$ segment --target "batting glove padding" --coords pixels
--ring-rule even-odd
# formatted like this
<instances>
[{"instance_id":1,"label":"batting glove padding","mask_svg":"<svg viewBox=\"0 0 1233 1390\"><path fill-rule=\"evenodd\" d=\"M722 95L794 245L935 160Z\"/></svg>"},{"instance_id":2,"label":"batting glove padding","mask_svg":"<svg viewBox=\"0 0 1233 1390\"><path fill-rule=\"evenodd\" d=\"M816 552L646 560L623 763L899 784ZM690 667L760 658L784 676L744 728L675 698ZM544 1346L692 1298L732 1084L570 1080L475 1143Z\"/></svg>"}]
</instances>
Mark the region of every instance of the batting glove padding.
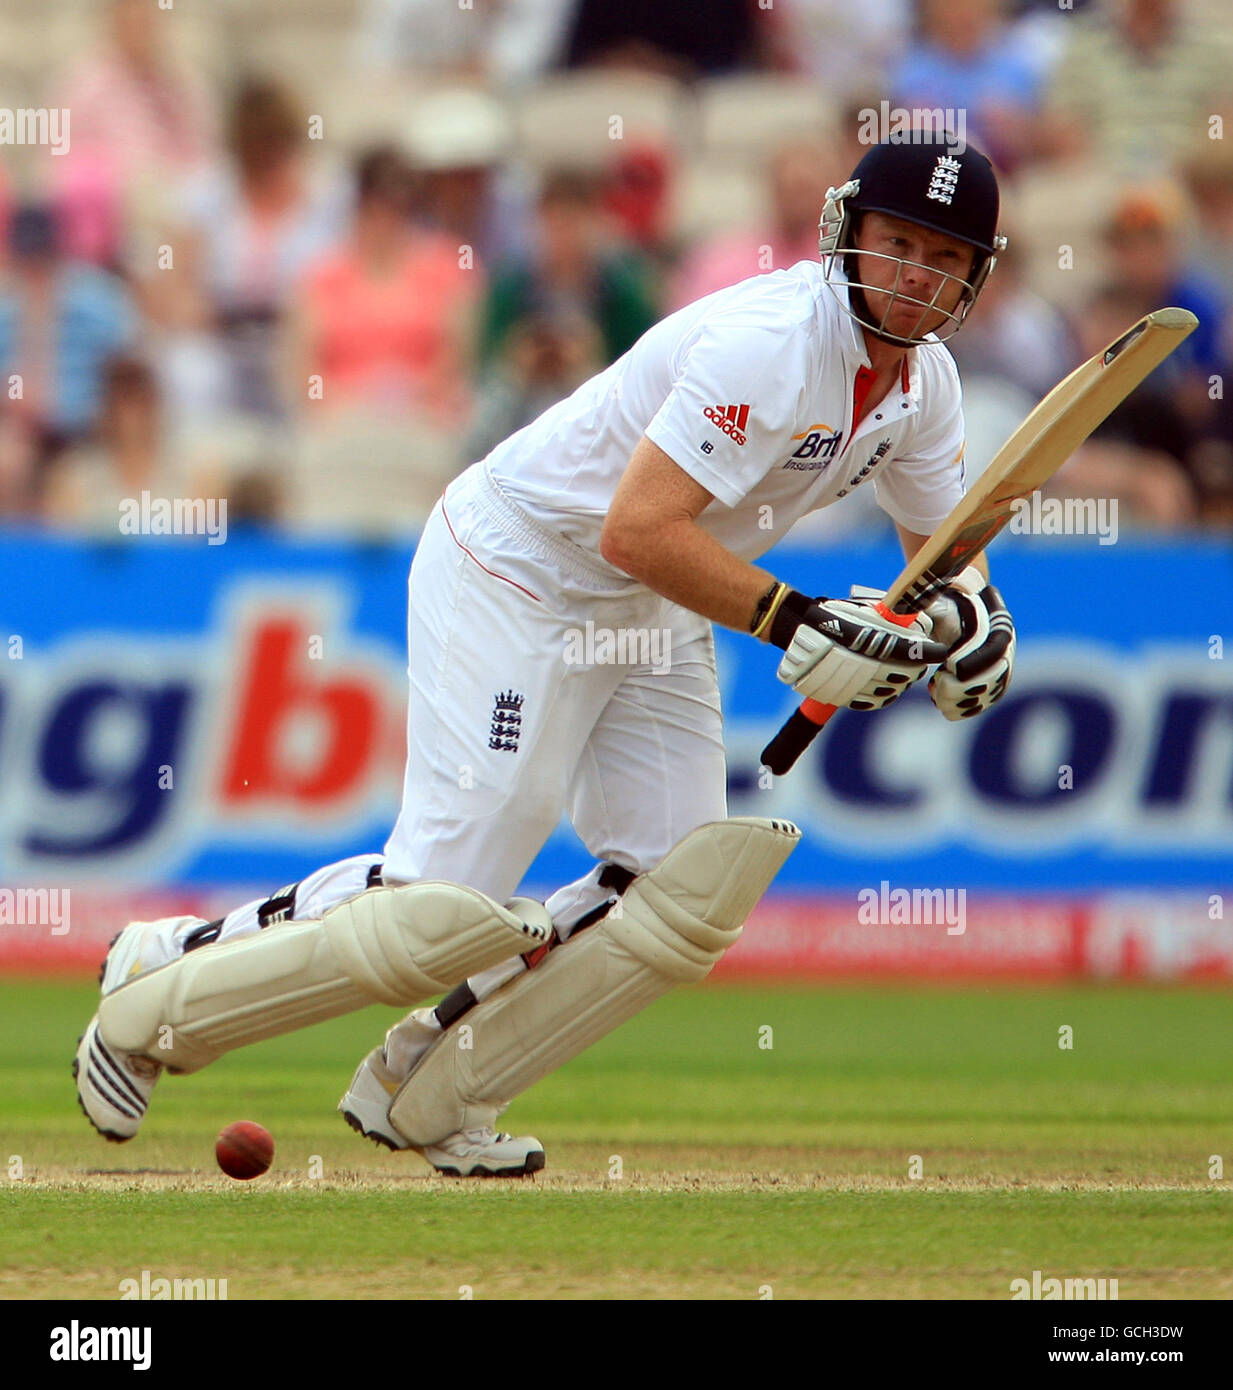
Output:
<instances>
[{"instance_id":1,"label":"batting glove padding","mask_svg":"<svg viewBox=\"0 0 1233 1390\"><path fill-rule=\"evenodd\" d=\"M1016 642L1014 623L997 589L988 583L974 593L965 585L956 584L944 590L943 594L955 604L960 624L960 635L943 664L930 681L929 692L934 704L948 720L955 721L983 713L1004 695L1012 673ZM960 580L974 571L966 570Z\"/></svg>"},{"instance_id":2,"label":"batting glove padding","mask_svg":"<svg viewBox=\"0 0 1233 1390\"><path fill-rule=\"evenodd\" d=\"M930 640L931 622L927 615L918 615L908 628L882 617L869 601L825 600L809 602L787 644L777 677L809 700L867 711L888 705L925 672L927 667L945 658L947 648Z\"/></svg>"}]
</instances>

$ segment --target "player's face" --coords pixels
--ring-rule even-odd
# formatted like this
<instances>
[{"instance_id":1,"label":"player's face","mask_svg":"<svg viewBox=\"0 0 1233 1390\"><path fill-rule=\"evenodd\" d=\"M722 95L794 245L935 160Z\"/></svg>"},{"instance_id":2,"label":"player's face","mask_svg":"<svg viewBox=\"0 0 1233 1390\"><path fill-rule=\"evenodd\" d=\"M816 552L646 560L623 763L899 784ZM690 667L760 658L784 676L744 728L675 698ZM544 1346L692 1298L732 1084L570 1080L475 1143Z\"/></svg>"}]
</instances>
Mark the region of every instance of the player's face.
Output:
<instances>
[{"instance_id":1,"label":"player's face","mask_svg":"<svg viewBox=\"0 0 1233 1390\"><path fill-rule=\"evenodd\" d=\"M857 280L866 287L865 297L873 319L892 335L917 338L940 328L957 308L973 267L974 248L953 238L890 215L872 212L864 216L856 243L858 250L878 253L858 256Z\"/></svg>"}]
</instances>

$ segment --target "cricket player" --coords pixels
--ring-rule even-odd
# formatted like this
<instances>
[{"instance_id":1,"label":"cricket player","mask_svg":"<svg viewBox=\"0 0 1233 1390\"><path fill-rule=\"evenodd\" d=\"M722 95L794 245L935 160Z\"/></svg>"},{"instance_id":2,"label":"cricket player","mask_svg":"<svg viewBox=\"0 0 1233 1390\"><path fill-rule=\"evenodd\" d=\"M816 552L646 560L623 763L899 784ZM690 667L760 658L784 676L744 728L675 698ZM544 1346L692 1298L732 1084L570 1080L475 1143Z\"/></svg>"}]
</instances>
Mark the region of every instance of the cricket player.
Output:
<instances>
[{"instance_id":1,"label":"cricket player","mask_svg":"<svg viewBox=\"0 0 1233 1390\"><path fill-rule=\"evenodd\" d=\"M114 1141L135 1135L162 1071L194 1071L229 1049L379 1001L408 1007L444 993L439 1005L412 1010L360 1064L338 1108L361 1134L458 1176L522 1175L544 1166L541 1144L496 1130L496 1119L516 1096L678 983L703 978L729 946L800 836L786 821L728 817L712 622L783 649L778 678L806 699L868 711L885 707L934 665L929 694L948 720L978 715L1002 696L1014 665L1014 626L982 566L963 571L938 605L903 627L878 615L871 589L837 601L799 594L753 562L805 514L871 485L911 556L964 494L960 383L944 339L961 327L1006 241L997 234L998 192L991 163L974 148L928 142L872 146L845 185L829 191L820 225L822 261L754 277L670 314L619 359L451 483L426 524L410 571L408 756L401 812L382 854L349 858L213 923L190 917L128 925L113 943L101 975L102 1001L80 1042L74 1067L81 1105L96 1129ZM511 896L565 810L596 866L541 904ZM579 638L609 633L604 661Z\"/></svg>"}]
</instances>

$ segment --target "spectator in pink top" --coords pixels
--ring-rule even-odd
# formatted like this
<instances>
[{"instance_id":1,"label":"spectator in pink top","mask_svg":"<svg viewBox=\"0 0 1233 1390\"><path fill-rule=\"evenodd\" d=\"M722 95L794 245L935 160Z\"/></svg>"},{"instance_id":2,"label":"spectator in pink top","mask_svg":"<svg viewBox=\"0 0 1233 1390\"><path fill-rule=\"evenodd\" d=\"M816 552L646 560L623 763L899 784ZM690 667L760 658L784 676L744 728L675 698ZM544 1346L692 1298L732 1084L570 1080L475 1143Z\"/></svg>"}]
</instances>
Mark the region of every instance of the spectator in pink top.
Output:
<instances>
[{"instance_id":1,"label":"spectator in pink top","mask_svg":"<svg viewBox=\"0 0 1233 1390\"><path fill-rule=\"evenodd\" d=\"M326 409L359 405L388 414L424 413L443 425L463 424L467 414L472 312L482 280L482 271L461 263L456 241L415 226L410 220L411 168L394 148L378 148L360 158L357 169L357 200L353 227L348 239L307 271L298 288L291 332L293 370L298 380L319 374Z\"/></svg>"},{"instance_id":2,"label":"spectator in pink top","mask_svg":"<svg viewBox=\"0 0 1233 1390\"><path fill-rule=\"evenodd\" d=\"M149 0L110 0L107 17L107 38L102 50L68 72L51 104L71 112L71 142L68 154L51 161L53 188L68 255L102 264L115 263L122 248L126 202L138 180L156 181L183 175L213 155L217 139L217 115L208 90L191 72L182 69L166 54L163 39L168 26L175 23L174 12L162 10Z\"/></svg>"},{"instance_id":3,"label":"spectator in pink top","mask_svg":"<svg viewBox=\"0 0 1233 1390\"><path fill-rule=\"evenodd\" d=\"M683 262L673 286L670 307L674 309L756 274L789 267L804 259L819 260L818 222L833 165L826 149L809 140L784 145L774 154L770 169L771 218L765 223L722 234L699 247Z\"/></svg>"}]
</instances>

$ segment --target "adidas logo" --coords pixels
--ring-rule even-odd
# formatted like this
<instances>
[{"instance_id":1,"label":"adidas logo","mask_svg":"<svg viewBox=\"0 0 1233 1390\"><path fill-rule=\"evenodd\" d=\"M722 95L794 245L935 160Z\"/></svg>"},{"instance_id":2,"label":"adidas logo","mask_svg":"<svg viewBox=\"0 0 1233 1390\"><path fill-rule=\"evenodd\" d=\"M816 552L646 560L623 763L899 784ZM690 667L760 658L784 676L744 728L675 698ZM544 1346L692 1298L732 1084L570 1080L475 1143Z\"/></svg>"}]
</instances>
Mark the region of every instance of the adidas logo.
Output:
<instances>
[{"instance_id":1,"label":"adidas logo","mask_svg":"<svg viewBox=\"0 0 1233 1390\"><path fill-rule=\"evenodd\" d=\"M730 436L735 444L742 445L746 442L746 428L751 406L746 404L709 407L705 409L704 416L718 427L724 433Z\"/></svg>"}]
</instances>

